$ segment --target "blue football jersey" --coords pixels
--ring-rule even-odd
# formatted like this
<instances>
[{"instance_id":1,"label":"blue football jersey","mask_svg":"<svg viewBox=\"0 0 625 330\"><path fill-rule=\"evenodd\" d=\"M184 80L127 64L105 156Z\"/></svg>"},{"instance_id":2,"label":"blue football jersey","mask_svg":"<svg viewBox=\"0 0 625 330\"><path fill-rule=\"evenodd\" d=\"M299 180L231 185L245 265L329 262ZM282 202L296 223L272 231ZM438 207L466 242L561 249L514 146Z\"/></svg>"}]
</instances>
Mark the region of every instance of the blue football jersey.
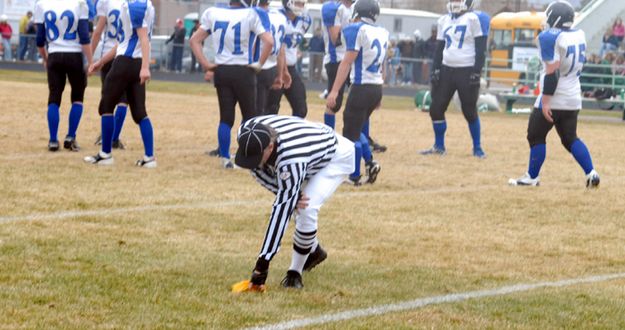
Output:
<instances>
[{"instance_id":1,"label":"blue football jersey","mask_svg":"<svg viewBox=\"0 0 625 330\"><path fill-rule=\"evenodd\" d=\"M254 60L254 53L253 48L256 37L262 33L271 32L271 28L269 18L267 12L257 7L250 8L244 7L213 7L206 10L203 14L200 21L201 28L209 33L212 46L215 52L215 63L219 65L246 65L251 64Z\"/></svg>"},{"instance_id":2,"label":"blue football jersey","mask_svg":"<svg viewBox=\"0 0 625 330\"><path fill-rule=\"evenodd\" d=\"M142 58L141 47L136 29L141 28L146 28L148 32L148 37L151 37L152 28L154 23L155 11L153 6L151 0L126 0L122 4L119 23L121 27L118 31L117 38L118 41L117 56L125 56L135 58Z\"/></svg>"},{"instance_id":3,"label":"blue football jersey","mask_svg":"<svg viewBox=\"0 0 625 330\"><path fill-rule=\"evenodd\" d=\"M287 34L284 41L286 48L286 64L289 66L294 66L297 62L297 58L298 48L303 41L304 37L312 23L312 18L307 14L303 16L298 16L292 21L287 17L288 24L289 24L291 33ZM281 11L286 18L286 13L284 9L281 9Z\"/></svg>"},{"instance_id":4,"label":"blue football jersey","mask_svg":"<svg viewBox=\"0 0 625 330\"><path fill-rule=\"evenodd\" d=\"M343 29L343 36L347 51L357 51L358 55L352 67L350 75L351 80L354 85L372 84L379 85L384 84L382 71L386 56L389 38L389 32L385 29L379 26L372 25L362 22L357 22L349 25Z\"/></svg>"},{"instance_id":5,"label":"blue football jersey","mask_svg":"<svg viewBox=\"0 0 625 330\"><path fill-rule=\"evenodd\" d=\"M541 58L543 62L543 70L541 73L541 86L544 86L544 81L546 64L560 61L559 70L559 78L556 90L551 99L551 108L558 110L580 110L582 105L580 77L586 58L586 44L585 33L581 30L572 30L550 29L540 33L538 39L538 45ZM535 102L535 107L541 108L542 96Z\"/></svg>"},{"instance_id":6,"label":"blue football jersey","mask_svg":"<svg viewBox=\"0 0 625 330\"><path fill-rule=\"evenodd\" d=\"M443 54L443 64L450 67L470 67L475 65L476 50L475 47L475 38L488 36L490 27L490 18L487 14L477 11L471 11L459 16L455 16L451 14L442 16L438 21L437 40L441 41L445 41L445 48Z\"/></svg>"},{"instance_id":7,"label":"blue football jersey","mask_svg":"<svg viewBox=\"0 0 625 330\"><path fill-rule=\"evenodd\" d=\"M78 25L80 20L88 20L89 16L89 7L85 0L41 0L36 3L34 15L34 23L44 25L49 53L64 52L81 52L82 50L79 38Z\"/></svg>"},{"instance_id":8,"label":"blue football jersey","mask_svg":"<svg viewBox=\"0 0 625 330\"><path fill-rule=\"evenodd\" d=\"M338 26L342 29L346 27L350 22L352 14L352 9L346 7L339 1L332 0L325 2L322 6L321 13L324 27L323 31L326 53L324 59L324 63L337 63L343 60L345 52L345 45L338 42L338 45L333 44L330 39L329 29L334 26Z\"/></svg>"}]
</instances>

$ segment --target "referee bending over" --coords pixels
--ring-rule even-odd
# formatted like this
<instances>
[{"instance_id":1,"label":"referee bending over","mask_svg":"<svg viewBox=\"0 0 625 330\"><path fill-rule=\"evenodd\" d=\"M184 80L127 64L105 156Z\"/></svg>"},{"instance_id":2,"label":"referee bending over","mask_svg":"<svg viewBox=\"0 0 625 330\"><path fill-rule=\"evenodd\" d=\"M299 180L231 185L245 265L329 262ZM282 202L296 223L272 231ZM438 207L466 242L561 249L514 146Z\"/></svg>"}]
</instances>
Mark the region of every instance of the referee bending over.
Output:
<instances>
[{"instance_id":1,"label":"referee bending over","mask_svg":"<svg viewBox=\"0 0 625 330\"><path fill-rule=\"evenodd\" d=\"M302 288L302 271L311 269L328 257L317 241L317 224L318 212L323 204L354 169L355 150L352 142L335 133L333 129L325 125L309 122L298 117L269 115L252 118L243 124L239 130L238 137L239 146L235 160L236 165L250 170L259 183L276 195L264 241L250 281L241 282L233 287L233 291L264 291L270 261L278 251L289 220L296 208L293 252L291 265L281 284L287 288Z\"/></svg>"}]
</instances>

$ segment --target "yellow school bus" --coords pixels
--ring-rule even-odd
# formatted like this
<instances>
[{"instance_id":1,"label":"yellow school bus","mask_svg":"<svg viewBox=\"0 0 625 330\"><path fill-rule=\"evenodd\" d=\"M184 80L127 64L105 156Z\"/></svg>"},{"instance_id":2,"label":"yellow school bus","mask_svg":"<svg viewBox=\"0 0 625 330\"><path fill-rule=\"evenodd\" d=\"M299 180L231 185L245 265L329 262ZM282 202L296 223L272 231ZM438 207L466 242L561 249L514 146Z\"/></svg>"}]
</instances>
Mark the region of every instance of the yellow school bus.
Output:
<instances>
[{"instance_id":1,"label":"yellow school bus","mask_svg":"<svg viewBox=\"0 0 625 330\"><path fill-rule=\"evenodd\" d=\"M528 63L533 59L538 58L538 50L536 46L536 39L541 30L545 16L543 12L520 12L516 13L508 12L503 12L493 17L491 21L491 30L489 38L489 48L490 60L489 64L489 79L494 82L512 85L525 78Z\"/></svg>"}]
</instances>

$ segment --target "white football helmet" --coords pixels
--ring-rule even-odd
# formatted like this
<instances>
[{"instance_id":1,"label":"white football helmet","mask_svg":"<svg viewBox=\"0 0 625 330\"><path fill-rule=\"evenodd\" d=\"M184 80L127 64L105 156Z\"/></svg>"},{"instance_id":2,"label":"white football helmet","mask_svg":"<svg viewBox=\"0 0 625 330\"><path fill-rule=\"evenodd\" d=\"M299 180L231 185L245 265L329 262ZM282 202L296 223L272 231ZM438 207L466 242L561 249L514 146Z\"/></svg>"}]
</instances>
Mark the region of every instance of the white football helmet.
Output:
<instances>
[{"instance_id":1,"label":"white football helmet","mask_svg":"<svg viewBox=\"0 0 625 330\"><path fill-rule=\"evenodd\" d=\"M479 0L449 0L447 4L447 9L449 13L454 14L459 14L463 12L469 11L477 7L477 4Z\"/></svg>"}]
</instances>

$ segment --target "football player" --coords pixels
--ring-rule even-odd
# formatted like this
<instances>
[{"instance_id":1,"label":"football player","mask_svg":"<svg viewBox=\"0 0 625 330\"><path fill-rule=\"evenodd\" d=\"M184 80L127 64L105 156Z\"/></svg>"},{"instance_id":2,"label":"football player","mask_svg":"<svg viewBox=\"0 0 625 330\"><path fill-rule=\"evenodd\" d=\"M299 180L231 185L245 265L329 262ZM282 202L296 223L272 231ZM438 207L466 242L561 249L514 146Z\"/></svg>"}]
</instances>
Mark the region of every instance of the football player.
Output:
<instances>
[{"instance_id":1,"label":"football player","mask_svg":"<svg viewBox=\"0 0 625 330\"><path fill-rule=\"evenodd\" d=\"M99 109L101 117L102 148L98 154L84 158L85 162L98 165L113 165L112 147L114 128L114 110L125 91L127 96L132 117L139 126L144 146L144 156L136 162L137 166L145 168L155 168L157 164L154 154L153 135L153 128L146 110L146 83L151 77L149 65L150 55L150 40L155 14L151 0L135 0L131 1L123 1L120 9L117 39L118 43L103 57L90 67L90 74L101 69L106 63L113 61L111 68L105 79Z\"/></svg>"},{"instance_id":2,"label":"football player","mask_svg":"<svg viewBox=\"0 0 625 330\"><path fill-rule=\"evenodd\" d=\"M124 0L98 0L96 9L97 15L97 20L95 29L93 35L91 47L94 54L98 45L102 40L101 49L101 53L100 57L102 57L112 49L117 43L118 30L120 26L120 16L122 4ZM112 149L124 149L124 145L120 140L121 131L127 114L128 103L125 90L115 110L114 121L114 127ZM108 73L112 67L112 62L107 62L101 69L102 92L103 92L104 82ZM96 144L101 144L101 136L97 139Z\"/></svg>"},{"instance_id":3,"label":"football player","mask_svg":"<svg viewBox=\"0 0 625 330\"><path fill-rule=\"evenodd\" d=\"M235 106L239 104L244 122L256 115L256 91L257 79L256 75L262 68L273 49L273 41L269 18L267 12L257 7L252 7L254 0L231 0L228 7L213 7L206 10L200 19L201 27L193 35L189 41L193 52L205 72L205 77L207 81L213 80L216 87L220 111L220 123L218 129L218 155L224 168L233 170L234 166L230 158L230 136L235 117ZM202 42L210 35L212 44L216 52L215 63L209 62L203 51ZM252 54L253 43L256 37L260 39L262 44L260 56L257 62L253 61Z\"/></svg>"},{"instance_id":4,"label":"football player","mask_svg":"<svg viewBox=\"0 0 625 330\"><path fill-rule=\"evenodd\" d=\"M526 174L518 179L510 179L509 184L517 186L539 186L539 173L546 156L546 137L549 131L555 126L563 145L573 156L582 168L586 176L586 187L594 188L599 186L600 178L594 167L590 154L586 146L577 135L577 118L582 105L581 94L580 76L585 62L586 41L584 31L572 28L576 12L568 2L561 0L551 3L546 10L546 29L540 33L538 39L540 55L543 62L541 77L542 92L535 104L529 119L527 137L530 147L530 156L528 170Z\"/></svg>"},{"instance_id":5,"label":"football player","mask_svg":"<svg viewBox=\"0 0 625 330\"><path fill-rule=\"evenodd\" d=\"M286 70L285 53L285 36L291 33L289 25L285 16L277 9L269 9L269 0L259 0L258 7L264 10L268 13L269 21L274 44L271 53L257 77L257 89L256 112L258 115L267 114L268 100L270 92L272 89L281 89L283 86L283 79L286 77L284 71ZM258 60L260 47L263 42L259 40L255 44L255 54L254 60Z\"/></svg>"},{"instance_id":6,"label":"football player","mask_svg":"<svg viewBox=\"0 0 625 330\"><path fill-rule=\"evenodd\" d=\"M441 155L445 154L445 134L447 127L445 112L455 92L459 94L463 114L468 124L473 143L473 156L480 158L485 158L485 154L481 146L481 127L476 105L479 95L481 73L484 65L487 47L487 41L490 25L490 18L487 14L473 10L476 0L449 0L447 7L449 14L441 17L438 22L437 48L435 54L431 78L432 90L432 103L429 111L435 136L435 142L432 148L422 151L421 154L426 155L436 154Z\"/></svg>"},{"instance_id":7,"label":"football player","mask_svg":"<svg viewBox=\"0 0 625 330\"><path fill-rule=\"evenodd\" d=\"M342 61L338 68L335 82L327 98L327 108L331 109L336 107L341 89L344 85L351 70L351 77L352 84L348 97L344 114L343 136L355 143L355 170L349 177L350 182L357 186L363 184L360 169L361 157L365 159L367 172L367 178L365 183L374 183L381 168L378 163L374 161L365 136L362 131L371 114L381 103L382 97L383 75L384 65L389 38L389 32L382 27L374 25L381 11L377 0L360 0L355 4L354 13L354 22L343 29L343 36L346 52Z\"/></svg>"},{"instance_id":8,"label":"football player","mask_svg":"<svg viewBox=\"0 0 625 330\"><path fill-rule=\"evenodd\" d=\"M71 100L72 104L69 116L69 129L64 141L64 148L73 151L81 150L76 141L76 134L83 110L84 91L87 85L87 80L83 60L83 53L89 66L92 62L92 53L90 45L89 24L89 9L87 3L83 0L69 0L65 1L41 0L36 3L34 19L37 29L36 43L47 73L49 92L47 117L50 136L48 146L48 151L56 151L60 148L57 136L60 118L59 109L67 78L71 86Z\"/></svg>"},{"instance_id":9,"label":"football player","mask_svg":"<svg viewBox=\"0 0 625 330\"><path fill-rule=\"evenodd\" d=\"M268 114L277 114L279 111L281 98L284 93L292 109L292 115L302 118L305 118L307 114L306 89L300 74L296 68L298 48L304 40L304 36L311 24L312 19L305 11L307 0L282 0L283 8L279 11L286 17L292 33L286 35L284 42L286 49L286 62L287 70L284 74L283 83L283 88L273 89L269 92L268 104L265 112Z\"/></svg>"}]
</instances>

